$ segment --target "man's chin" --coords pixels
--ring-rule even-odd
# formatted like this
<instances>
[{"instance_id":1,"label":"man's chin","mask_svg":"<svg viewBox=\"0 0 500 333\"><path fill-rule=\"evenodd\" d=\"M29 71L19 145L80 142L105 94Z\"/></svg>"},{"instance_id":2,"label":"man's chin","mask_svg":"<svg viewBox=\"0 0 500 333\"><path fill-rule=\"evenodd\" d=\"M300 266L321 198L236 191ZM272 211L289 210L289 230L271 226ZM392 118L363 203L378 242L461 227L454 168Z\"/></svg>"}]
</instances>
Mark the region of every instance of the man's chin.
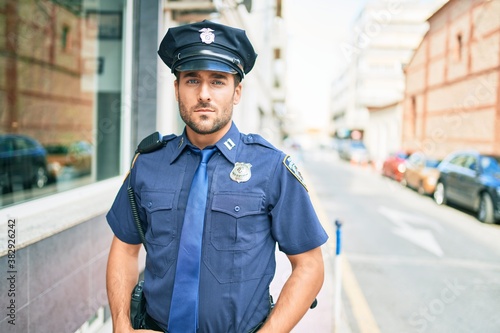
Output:
<instances>
[{"instance_id":1,"label":"man's chin","mask_svg":"<svg viewBox=\"0 0 500 333\"><path fill-rule=\"evenodd\" d=\"M209 135L215 133L219 130L219 128L212 126L199 126L195 125L197 126L190 126L190 127L196 134L203 135Z\"/></svg>"}]
</instances>

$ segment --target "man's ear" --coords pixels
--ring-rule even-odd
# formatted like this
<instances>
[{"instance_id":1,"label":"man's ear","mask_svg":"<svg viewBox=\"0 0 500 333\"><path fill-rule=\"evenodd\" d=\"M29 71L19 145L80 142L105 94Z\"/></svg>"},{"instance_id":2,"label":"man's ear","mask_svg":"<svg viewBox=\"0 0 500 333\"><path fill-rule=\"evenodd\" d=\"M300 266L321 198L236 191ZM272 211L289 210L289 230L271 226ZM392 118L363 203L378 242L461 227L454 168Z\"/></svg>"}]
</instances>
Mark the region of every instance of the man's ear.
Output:
<instances>
[{"instance_id":1,"label":"man's ear","mask_svg":"<svg viewBox=\"0 0 500 333\"><path fill-rule=\"evenodd\" d=\"M179 100L179 84L177 79L175 80L174 81L175 95L177 103Z\"/></svg>"},{"instance_id":2,"label":"man's ear","mask_svg":"<svg viewBox=\"0 0 500 333\"><path fill-rule=\"evenodd\" d=\"M242 92L243 87L241 82L236 86L235 90L233 102L233 105L235 105L239 104Z\"/></svg>"}]
</instances>

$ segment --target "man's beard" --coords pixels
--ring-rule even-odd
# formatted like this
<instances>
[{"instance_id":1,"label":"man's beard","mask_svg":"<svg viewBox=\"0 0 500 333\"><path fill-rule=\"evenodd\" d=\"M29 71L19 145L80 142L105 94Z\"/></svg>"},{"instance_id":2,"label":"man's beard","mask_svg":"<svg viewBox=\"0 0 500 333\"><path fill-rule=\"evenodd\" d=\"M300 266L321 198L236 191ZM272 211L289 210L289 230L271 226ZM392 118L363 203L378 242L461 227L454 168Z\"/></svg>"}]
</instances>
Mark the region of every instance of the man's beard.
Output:
<instances>
[{"instance_id":1,"label":"man's beard","mask_svg":"<svg viewBox=\"0 0 500 333\"><path fill-rule=\"evenodd\" d=\"M179 105L180 115L185 124L197 134L205 135L212 134L220 130L224 127L231 121L232 115L232 109L225 109L221 115L214 119L212 125L209 127L207 127L210 117L203 115L199 116L200 121L196 122L192 116L194 112L187 111L185 105L179 100ZM207 108L215 110L215 108L209 103L201 103L192 108L197 109Z\"/></svg>"}]
</instances>

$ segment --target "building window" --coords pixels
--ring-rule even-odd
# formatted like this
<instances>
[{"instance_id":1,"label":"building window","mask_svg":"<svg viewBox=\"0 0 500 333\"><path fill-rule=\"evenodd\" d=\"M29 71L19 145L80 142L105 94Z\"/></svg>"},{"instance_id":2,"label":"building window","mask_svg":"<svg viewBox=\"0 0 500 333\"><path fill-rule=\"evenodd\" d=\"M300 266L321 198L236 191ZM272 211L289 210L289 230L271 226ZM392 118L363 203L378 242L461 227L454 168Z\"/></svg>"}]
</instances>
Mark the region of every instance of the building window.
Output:
<instances>
[{"instance_id":1,"label":"building window","mask_svg":"<svg viewBox=\"0 0 500 333\"><path fill-rule=\"evenodd\" d=\"M275 77L274 80L274 88L279 89L281 86L281 82L279 78Z\"/></svg>"},{"instance_id":2,"label":"building window","mask_svg":"<svg viewBox=\"0 0 500 333\"><path fill-rule=\"evenodd\" d=\"M21 2L9 1L0 10L0 22L4 22L4 29L0 29L0 40L9 41L0 45L0 208L87 184L118 175L120 158L121 64L123 43L120 35L113 39L99 39L99 17L94 14L90 20L86 12L99 13L98 2L92 2L95 8L86 8L82 2L73 2L26 0ZM123 0L106 1L106 9L113 8L118 12L122 10ZM121 21L113 21L113 28L121 30Z\"/></svg>"},{"instance_id":3,"label":"building window","mask_svg":"<svg viewBox=\"0 0 500 333\"><path fill-rule=\"evenodd\" d=\"M276 17L282 17L282 0L276 0Z\"/></svg>"},{"instance_id":4,"label":"building window","mask_svg":"<svg viewBox=\"0 0 500 333\"><path fill-rule=\"evenodd\" d=\"M413 96L411 98L411 117L410 122L412 137L415 138L417 137L417 105L416 98L417 97Z\"/></svg>"},{"instance_id":5,"label":"building window","mask_svg":"<svg viewBox=\"0 0 500 333\"><path fill-rule=\"evenodd\" d=\"M279 48L275 48L274 51L274 58L275 60L280 59L281 59L281 49Z\"/></svg>"},{"instance_id":6,"label":"building window","mask_svg":"<svg viewBox=\"0 0 500 333\"><path fill-rule=\"evenodd\" d=\"M458 33L456 37L456 46L455 55L457 60L460 61L462 60L463 44L463 38L461 33Z\"/></svg>"},{"instance_id":7,"label":"building window","mask_svg":"<svg viewBox=\"0 0 500 333\"><path fill-rule=\"evenodd\" d=\"M63 51L68 51L71 45L70 32L70 27L66 25L64 26L63 27L61 33L61 47Z\"/></svg>"}]
</instances>

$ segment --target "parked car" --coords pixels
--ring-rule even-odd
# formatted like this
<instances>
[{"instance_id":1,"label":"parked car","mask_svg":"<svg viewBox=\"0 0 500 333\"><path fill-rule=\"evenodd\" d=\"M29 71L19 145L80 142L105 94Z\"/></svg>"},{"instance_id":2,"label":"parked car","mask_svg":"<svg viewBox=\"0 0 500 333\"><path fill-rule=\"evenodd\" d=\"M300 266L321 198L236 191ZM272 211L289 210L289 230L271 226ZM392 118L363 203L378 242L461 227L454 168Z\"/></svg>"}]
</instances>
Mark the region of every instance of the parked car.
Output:
<instances>
[{"instance_id":1,"label":"parked car","mask_svg":"<svg viewBox=\"0 0 500 333\"><path fill-rule=\"evenodd\" d=\"M85 141L79 141L71 144L68 149L67 164L73 168L74 172L78 175L87 175L91 173L92 157L92 145Z\"/></svg>"},{"instance_id":2,"label":"parked car","mask_svg":"<svg viewBox=\"0 0 500 333\"><path fill-rule=\"evenodd\" d=\"M46 152L39 142L32 138L24 135L11 134L0 135L0 185L2 194L13 192L13 184L21 184L25 190L34 187L42 188L47 184L48 178L46 156Z\"/></svg>"},{"instance_id":3,"label":"parked car","mask_svg":"<svg viewBox=\"0 0 500 333\"><path fill-rule=\"evenodd\" d=\"M338 149L338 153L340 158L357 164L365 164L370 162L369 152L363 142L358 140L344 140L339 143Z\"/></svg>"},{"instance_id":4,"label":"parked car","mask_svg":"<svg viewBox=\"0 0 500 333\"><path fill-rule=\"evenodd\" d=\"M405 162L405 169L402 182L404 185L417 190L419 194L426 195L433 195L439 175L439 171L436 167L439 165L440 161L436 159L432 159L420 152L412 153Z\"/></svg>"},{"instance_id":5,"label":"parked car","mask_svg":"<svg viewBox=\"0 0 500 333\"><path fill-rule=\"evenodd\" d=\"M55 182L61 174L66 163L68 148L67 146L58 144L52 144L44 146L47 153L47 161L49 177L49 182Z\"/></svg>"},{"instance_id":6,"label":"parked car","mask_svg":"<svg viewBox=\"0 0 500 333\"><path fill-rule=\"evenodd\" d=\"M487 223L493 223L500 218L500 155L481 154L473 151L461 151L448 155L438 167L440 174L436 186L434 194L434 200L439 204L452 203L471 210L477 213L477 218L481 221Z\"/></svg>"},{"instance_id":7,"label":"parked car","mask_svg":"<svg viewBox=\"0 0 500 333\"><path fill-rule=\"evenodd\" d=\"M48 145L46 146L50 177L55 180L63 174L69 174L73 177L87 175L91 173L92 157L92 148L91 144L85 141L78 141L68 145L56 144Z\"/></svg>"},{"instance_id":8,"label":"parked car","mask_svg":"<svg viewBox=\"0 0 500 333\"><path fill-rule=\"evenodd\" d=\"M409 152L405 151L399 151L390 154L384 161L382 167L382 175L400 182L402 181L405 170L405 161L409 156Z\"/></svg>"}]
</instances>

